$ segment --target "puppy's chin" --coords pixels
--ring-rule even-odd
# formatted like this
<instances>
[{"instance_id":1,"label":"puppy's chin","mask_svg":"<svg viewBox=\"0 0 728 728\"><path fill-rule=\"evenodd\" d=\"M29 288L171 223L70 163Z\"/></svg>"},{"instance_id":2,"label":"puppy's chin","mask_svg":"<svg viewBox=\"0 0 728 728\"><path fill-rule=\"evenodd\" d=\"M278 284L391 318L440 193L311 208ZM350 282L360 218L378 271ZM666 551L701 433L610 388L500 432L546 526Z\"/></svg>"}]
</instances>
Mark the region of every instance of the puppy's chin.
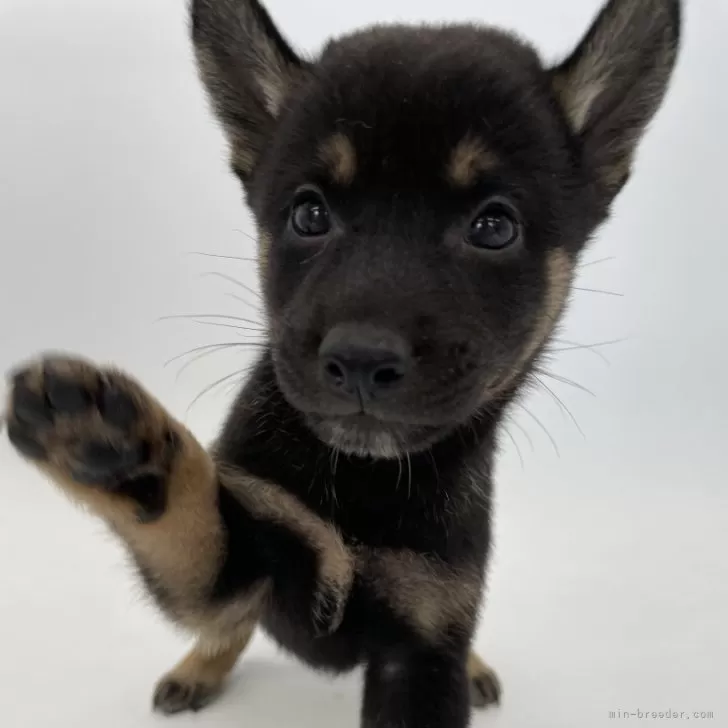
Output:
<instances>
[{"instance_id":1,"label":"puppy's chin","mask_svg":"<svg viewBox=\"0 0 728 728\"><path fill-rule=\"evenodd\" d=\"M380 421L368 415L358 415L342 417L327 417L309 414L306 418L311 429L325 444L348 455L376 459L396 459L425 450L447 435L451 428L431 426L410 426Z\"/></svg>"}]
</instances>

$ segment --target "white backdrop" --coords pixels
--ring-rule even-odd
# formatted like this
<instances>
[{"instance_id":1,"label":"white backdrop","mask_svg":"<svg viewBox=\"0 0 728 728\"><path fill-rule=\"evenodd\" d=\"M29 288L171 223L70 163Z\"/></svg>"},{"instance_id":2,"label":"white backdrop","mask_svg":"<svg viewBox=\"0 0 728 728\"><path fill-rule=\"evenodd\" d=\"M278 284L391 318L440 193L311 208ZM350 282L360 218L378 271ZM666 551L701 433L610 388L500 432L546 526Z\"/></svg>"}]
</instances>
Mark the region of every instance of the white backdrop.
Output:
<instances>
[{"instance_id":1,"label":"white backdrop","mask_svg":"<svg viewBox=\"0 0 728 728\"><path fill-rule=\"evenodd\" d=\"M506 691L503 708L477 718L474 725L513 728L588 728L613 725L609 711L713 711L711 725L727 725L728 504L726 466L728 339L726 207L728 64L723 46L728 29L728 4L723 0L688 0L683 56L671 94L639 155L637 172L586 260L579 286L623 295L577 291L562 338L584 344L626 339L597 351L561 352L551 369L593 391L594 396L555 381L552 387L578 420L583 436L548 394L532 396L511 427L514 443L506 439L498 478L497 543L489 601L479 639L483 652L500 671ZM240 191L227 171L221 135L211 120L193 69L181 0L0 0L0 371L43 349L61 348L117 363L138 376L204 439L213 434L231 394L224 386L187 408L203 387L247 364L247 354L216 354L197 361L176 379L182 360L165 367L166 360L202 344L241 340L233 330L156 319L175 313L232 313L256 319L255 298L211 270L255 284L254 265L190 255L194 251L246 257L254 252ZM152 683L180 656L185 645L138 597L117 544L12 455L4 440L0 447L0 724L6 727L138 728L160 723L148 710ZM269 8L301 49L314 51L326 36L370 21L479 19L516 28L555 60L575 42L598 7L600 0L367 0L269 0ZM232 692L201 717L175 719L181 725L353 728L357 723L357 677L330 684L279 655L261 638L237 671ZM248 307L228 296L231 292L249 299ZM555 440L556 451L536 418Z\"/></svg>"}]
</instances>

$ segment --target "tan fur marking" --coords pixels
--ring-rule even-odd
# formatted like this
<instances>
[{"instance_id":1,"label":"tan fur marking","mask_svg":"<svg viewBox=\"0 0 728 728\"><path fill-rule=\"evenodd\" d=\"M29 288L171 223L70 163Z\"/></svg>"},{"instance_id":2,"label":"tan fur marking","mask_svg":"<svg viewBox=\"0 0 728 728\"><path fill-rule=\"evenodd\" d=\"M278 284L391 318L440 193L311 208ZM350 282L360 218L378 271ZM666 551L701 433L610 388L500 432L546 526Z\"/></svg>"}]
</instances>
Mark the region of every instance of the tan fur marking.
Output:
<instances>
[{"instance_id":1,"label":"tan fur marking","mask_svg":"<svg viewBox=\"0 0 728 728\"><path fill-rule=\"evenodd\" d=\"M639 57L643 49L635 44L645 36L632 32L631 27L646 22L638 16L649 13L649 23L659 26L671 11L669 3L636 1L613 3L606 16L602 18L599 27L581 53L580 62L570 67L568 73L557 74L553 80L553 85L574 131L582 132L590 120L590 115L595 103L615 80L614 75L619 73L623 65ZM675 47L667 48L662 62L667 69L674 61Z\"/></svg>"},{"instance_id":2,"label":"tan fur marking","mask_svg":"<svg viewBox=\"0 0 728 728\"><path fill-rule=\"evenodd\" d=\"M274 483L246 476L231 468L221 465L219 471L222 482L253 514L283 524L301 537L314 548L320 557L319 572L320 579L332 585L336 585L348 592L354 573L354 557L346 547L339 533L332 524L326 522L311 511L293 495Z\"/></svg>"},{"instance_id":3,"label":"tan fur marking","mask_svg":"<svg viewBox=\"0 0 728 728\"><path fill-rule=\"evenodd\" d=\"M225 487L255 515L283 524L302 538L318 555L318 588L314 609L326 607L326 614L314 612L315 619L326 619L326 628L335 629L341 619L354 576L354 560L337 531L282 488L216 464L211 453L207 452L181 423L175 421L138 383L119 371L99 369L83 361L54 357L51 364L55 373L83 385L92 398L104 378L133 400L135 417L123 433L103 418L98 408L90 407L74 416L62 416L43 435L47 461L40 466L70 496L106 521L123 541L149 579L159 585L160 605L177 624L198 633L234 634L240 627L257 623L269 595L270 584L267 578L251 586L247 593L223 604L210 604L209 591L219 570L224 553L225 534L218 507L219 486ZM102 441L123 452L132 443L146 443L150 449L148 461L141 471L165 473L166 503L159 517L149 523L140 519L139 505L134 499L88 484L79 484L73 479L76 443ZM25 385L38 392L44 392L44 362L37 362L23 373ZM336 600L336 612L329 615L330 597Z\"/></svg>"},{"instance_id":4,"label":"tan fur marking","mask_svg":"<svg viewBox=\"0 0 728 728\"><path fill-rule=\"evenodd\" d=\"M183 431L183 452L175 461L168 483L168 496L167 507L161 518L147 528L132 527L126 522L114 525L130 547L148 566L158 571L167 588L178 589L180 598L189 595L190 589L201 590L207 587L217 572L222 553L222 530L217 505L217 488L214 465L205 451L187 431ZM183 552L186 558L179 559Z\"/></svg>"},{"instance_id":5,"label":"tan fur marking","mask_svg":"<svg viewBox=\"0 0 728 728\"><path fill-rule=\"evenodd\" d=\"M502 689L497 673L474 652L470 651L467 662L467 672L470 683L471 704L476 708L485 708L500 701Z\"/></svg>"},{"instance_id":6,"label":"tan fur marking","mask_svg":"<svg viewBox=\"0 0 728 728\"><path fill-rule=\"evenodd\" d=\"M151 443L163 441L163 433L170 427L174 428L179 438L179 450L172 463L167 485L167 504L164 512L158 520L148 524L140 523L135 503L128 498L76 483L67 474L67 463L53 456L48 464L40 466L72 499L104 519L152 574L160 579L173 598L187 601L202 593L214 578L222 555L223 535L217 507L217 484L214 463L208 454L187 429L171 420L161 406L150 398L137 397L137 405L144 414L140 420Z\"/></svg>"},{"instance_id":7,"label":"tan fur marking","mask_svg":"<svg viewBox=\"0 0 728 728\"><path fill-rule=\"evenodd\" d=\"M603 22L603 26L609 26L610 33L596 33L582 55L582 62L576 65L568 76L555 76L554 87L574 131L581 132L589 121L589 115L594 103L608 86L612 71L617 67L612 52L616 38L619 34L628 32L628 26L637 4L622 3L619 13L609 23Z\"/></svg>"},{"instance_id":8,"label":"tan fur marking","mask_svg":"<svg viewBox=\"0 0 728 728\"><path fill-rule=\"evenodd\" d=\"M604 80L598 79L587 83L582 87L574 88L571 81L557 76L554 80L554 87L573 130L578 133L584 129L589 119L590 112L595 102L603 92L606 85Z\"/></svg>"},{"instance_id":9,"label":"tan fur marking","mask_svg":"<svg viewBox=\"0 0 728 728\"><path fill-rule=\"evenodd\" d=\"M265 107L269 114L274 118L279 116L286 96L296 80L297 72L284 58L265 32L251 34L251 49L255 55L257 71L253 74L263 96Z\"/></svg>"},{"instance_id":10,"label":"tan fur marking","mask_svg":"<svg viewBox=\"0 0 728 728\"><path fill-rule=\"evenodd\" d=\"M262 580L234 599L213 607L207 598L194 600L195 594L177 607L173 616L177 625L192 633L211 633L224 636L234 641L236 634L240 631L245 632L256 625L260 620L270 594L270 580ZM220 645L226 644L226 640L218 639Z\"/></svg>"},{"instance_id":11,"label":"tan fur marking","mask_svg":"<svg viewBox=\"0 0 728 728\"><path fill-rule=\"evenodd\" d=\"M74 441L93 439L115 444L120 434L105 422L97 409L58 420L51 433L46 434L47 462L35 463L74 501L104 520L119 537L148 575L160 584L166 595L163 605L177 624L197 633L208 630L234 635L241 625L254 624L258 619L268 593L267 581L254 585L245 596L228 604L212 607L208 603L209 588L217 574L223 554L224 534L218 508L218 480L214 460L185 427L171 418L162 406L133 379L114 369L101 370L83 361L53 356L53 371L86 386L88 392L94 393L101 377L109 378L133 400L137 414L132 430L140 442L148 442L151 449L149 467L170 468L166 483L166 505L160 517L149 523L140 521L138 505L133 499L100 488L78 483L71 477ZM43 362L37 362L24 373L25 385L36 391L43 391ZM171 430L176 434L177 442L174 451L170 453L167 435Z\"/></svg>"},{"instance_id":12,"label":"tan fur marking","mask_svg":"<svg viewBox=\"0 0 728 728\"><path fill-rule=\"evenodd\" d=\"M260 230L258 236L258 251L257 255L259 280L263 284L267 269L271 246L272 246L272 236L268 231Z\"/></svg>"},{"instance_id":13,"label":"tan fur marking","mask_svg":"<svg viewBox=\"0 0 728 728\"><path fill-rule=\"evenodd\" d=\"M555 248L548 255L546 262L547 289L542 310L537 325L534 329L522 357L524 362L528 362L543 344L554 328L566 304L573 275L573 263L567 252L561 248Z\"/></svg>"},{"instance_id":14,"label":"tan fur marking","mask_svg":"<svg viewBox=\"0 0 728 728\"><path fill-rule=\"evenodd\" d=\"M277 74L270 73L268 68L254 75L264 97L266 109L274 119L279 115L288 88L288 84L284 83L282 77Z\"/></svg>"},{"instance_id":15,"label":"tan fur marking","mask_svg":"<svg viewBox=\"0 0 728 728\"><path fill-rule=\"evenodd\" d=\"M491 171L498 167L499 161L494 152L488 149L482 139L469 135L460 141L453 151L447 166L447 179L454 186L460 188L467 188L473 185L481 173Z\"/></svg>"},{"instance_id":16,"label":"tan fur marking","mask_svg":"<svg viewBox=\"0 0 728 728\"><path fill-rule=\"evenodd\" d=\"M355 178L357 164L356 151L350 139L344 133L336 132L319 147L319 158L326 166L334 182L344 186L351 184Z\"/></svg>"},{"instance_id":17,"label":"tan fur marking","mask_svg":"<svg viewBox=\"0 0 728 728\"><path fill-rule=\"evenodd\" d=\"M195 50L198 74L203 83L210 93L209 97L222 123L229 144L232 163L244 174L250 174L253 169L256 157L244 129L238 124L234 124L225 120L229 115L231 105L235 106L238 92L227 83L225 74L220 73L217 63L212 53L206 48L198 46Z\"/></svg>"},{"instance_id":18,"label":"tan fur marking","mask_svg":"<svg viewBox=\"0 0 728 728\"><path fill-rule=\"evenodd\" d=\"M571 259L566 251L560 248L556 248L549 253L546 262L546 270L547 288L540 314L535 326L518 359L512 368L510 374L498 382L497 391L493 391L488 388L485 393L490 396L506 389L510 386L523 369L533 358L544 344L553 330L566 304L572 280L574 267Z\"/></svg>"},{"instance_id":19,"label":"tan fur marking","mask_svg":"<svg viewBox=\"0 0 728 728\"><path fill-rule=\"evenodd\" d=\"M214 692L219 691L241 655L247 647L254 632L255 624L250 624L231 635L223 642L201 636L195 645L187 655L159 681L160 685L166 682L173 681L189 685L202 684Z\"/></svg>"},{"instance_id":20,"label":"tan fur marking","mask_svg":"<svg viewBox=\"0 0 728 728\"><path fill-rule=\"evenodd\" d=\"M104 519L149 573L163 586L169 597L169 603L163 606L176 624L190 632L211 631L232 636L242 627L258 622L269 592L269 582L261 581L236 600L215 606L209 605L208 590L218 572L223 550L223 535L217 507L217 485L214 479L207 481L203 478L208 465L182 454L168 482L169 493L166 510L161 518L151 524L141 524L133 503L124 498L92 489L49 472L63 490L77 502Z\"/></svg>"},{"instance_id":21,"label":"tan fur marking","mask_svg":"<svg viewBox=\"0 0 728 728\"><path fill-rule=\"evenodd\" d=\"M231 161L236 168L246 175L251 175L255 164L256 158L251 149L249 141L243 131L238 128L231 125L226 125L225 128L230 144Z\"/></svg>"},{"instance_id":22,"label":"tan fur marking","mask_svg":"<svg viewBox=\"0 0 728 728\"><path fill-rule=\"evenodd\" d=\"M633 155L627 151L617 162L602 168L602 178L608 188L618 190L626 181L630 175L633 161Z\"/></svg>"},{"instance_id":23,"label":"tan fur marking","mask_svg":"<svg viewBox=\"0 0 728 728\"><path fill-rule=\"evenodd\" d=\"M484 675L489 675L494 673L493 669L489 666L480 658L478 654L471 650L468 657L467 666L468 677L472 680L480 677Z\"/></svg>"},{"instance_id":24,"label":"tan fur marking","mask_svg":"<svg viewBox=\"0 0 728 728\"><path fill-rule=\"evenodd\" d=\"M440 639L448 628L454 626L461 627L468 631L474 626L479 606L483 577L475 568L464 568L456 569L440 561L409 551L364 550L360 555L359 569L362 576L382 599L426 639L433 641Z\"/></svg>"}]
</instances>

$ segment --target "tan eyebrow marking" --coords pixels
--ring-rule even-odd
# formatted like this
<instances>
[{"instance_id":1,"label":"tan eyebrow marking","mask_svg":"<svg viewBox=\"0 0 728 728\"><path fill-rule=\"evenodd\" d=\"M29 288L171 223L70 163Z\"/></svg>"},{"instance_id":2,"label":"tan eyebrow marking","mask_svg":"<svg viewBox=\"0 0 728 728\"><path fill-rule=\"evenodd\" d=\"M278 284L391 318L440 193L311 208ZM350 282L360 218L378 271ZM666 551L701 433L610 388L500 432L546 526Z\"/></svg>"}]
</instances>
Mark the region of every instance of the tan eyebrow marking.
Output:
<instances>
[{"instance_id":1,"label":"tan eyebrow marking","mask_svg":"<svg viewBox=\"0 0 728 728\"><path fill-rule=\"evenodd\" d=\"M350 185L356 175L357 159L356 151L351 140L343 132L336 132L320 145L318 157L326 165L333 181L341 185Z\"/></svg>"},{"instance_id":2,"label":"tan eyebrow marking","mask_svg":"<svg viewBox=\"0 0 728 728\"><path fill-rule=\"evenodd\" d=\"M466 188L475 183L480 173L493 170L499 165L499 160L496 154L488 148L482 139L469 134L462 139L454 148L447 165L447 178L452 185L459 188Z\"/></svg>"}]
</instances>

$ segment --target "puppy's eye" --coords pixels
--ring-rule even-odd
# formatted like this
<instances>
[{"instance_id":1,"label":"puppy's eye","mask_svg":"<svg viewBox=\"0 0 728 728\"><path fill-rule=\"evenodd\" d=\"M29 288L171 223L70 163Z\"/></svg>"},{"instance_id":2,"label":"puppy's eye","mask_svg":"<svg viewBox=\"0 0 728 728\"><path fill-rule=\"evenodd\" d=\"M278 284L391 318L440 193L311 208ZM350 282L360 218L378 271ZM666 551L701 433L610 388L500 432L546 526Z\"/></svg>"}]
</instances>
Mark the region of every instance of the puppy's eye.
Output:
<instances>
[{"instance_id":1,"label":"puppy's eye","mask_svg":"<svg viewBox=\"0 0 728 728\"><path fill-rule=\"evenodd\" d=\"M328 208L321 196L310 194L296 201L291 211L291 225L295 233L301 237L309 238L322 236L328 233L331 227L330 217Z\"/></svg>"},{"instance_id":2,"label":"puppy's eye","mask_svg":"<svg viewBox=\"0 0 728 728\"><path fill-rule=\"evenodd\" d=\"M475 247L490 250L500 250L508 247L519 241L521 234L521 226L514 213L501 204L492 203L482 210L472 222L467 235L467 241Z\"/></svg>"}]
</instances>

